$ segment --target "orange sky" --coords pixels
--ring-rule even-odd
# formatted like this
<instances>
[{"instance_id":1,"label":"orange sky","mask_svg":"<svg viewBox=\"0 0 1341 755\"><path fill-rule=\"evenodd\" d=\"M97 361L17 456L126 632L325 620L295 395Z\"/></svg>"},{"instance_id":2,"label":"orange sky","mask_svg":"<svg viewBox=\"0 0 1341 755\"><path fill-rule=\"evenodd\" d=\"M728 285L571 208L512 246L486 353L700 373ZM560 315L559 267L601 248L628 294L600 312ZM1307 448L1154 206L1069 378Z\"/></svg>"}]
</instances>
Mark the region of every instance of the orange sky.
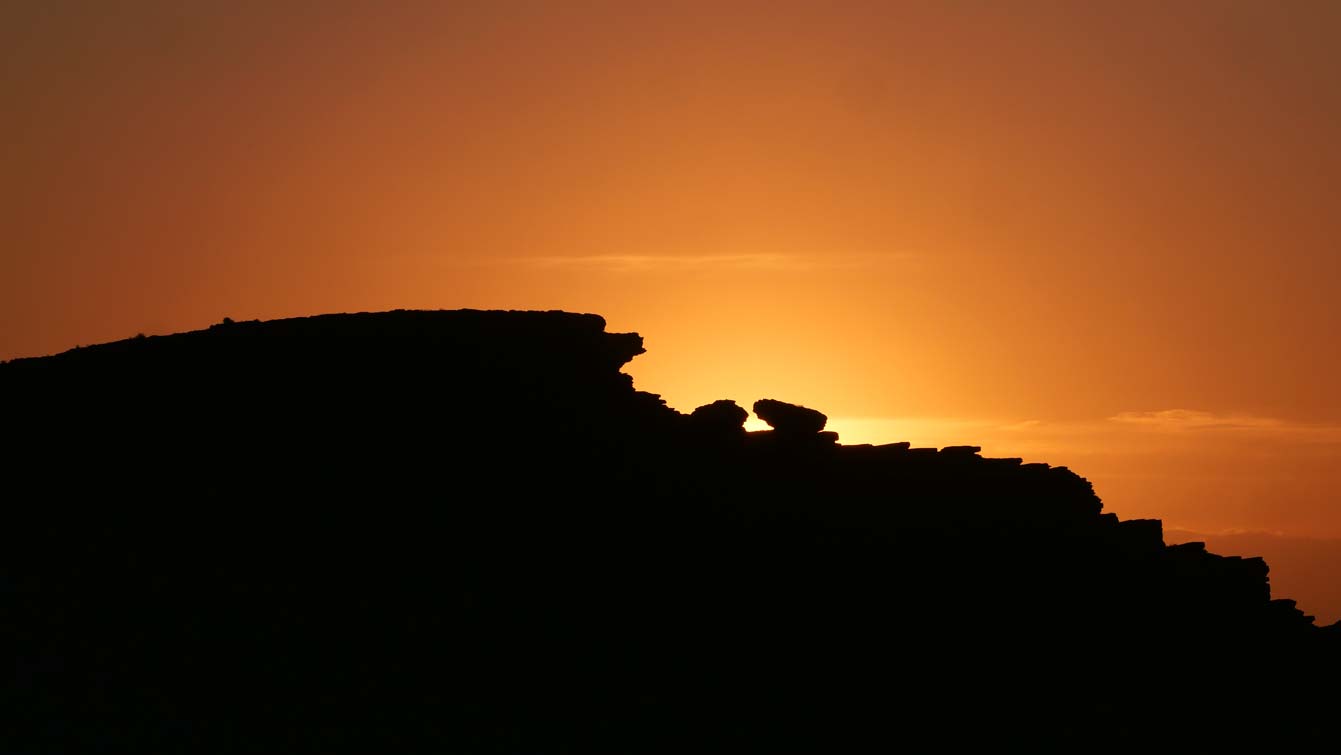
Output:
<instances>
[{"instance_id":1,"label":"orange sky","mask_svg":"<svg viewBox=\"0 0 1341 755\"><path fill-rule=\"evenodd\" d=\"M218 320L406 307L559 308L605 314L613 330L641 331L650 350L630 367L639 385L684 410L717 398L774 397L823 409L847 442L980 443L990 452L1069 465L1093 481L1110 510L1196 532L1341 541L1341 348L1341 139L1341 4L1333 2L1011 2L603 2L359 3L29 0L0 7L0 358L40 354L131 335L199 328ZM1304 556L1296 566L1277 566L1277 588L1326 618L1341 618L1341 603L1307 604L1334 575Z\"/></svg>"}]
</instances>

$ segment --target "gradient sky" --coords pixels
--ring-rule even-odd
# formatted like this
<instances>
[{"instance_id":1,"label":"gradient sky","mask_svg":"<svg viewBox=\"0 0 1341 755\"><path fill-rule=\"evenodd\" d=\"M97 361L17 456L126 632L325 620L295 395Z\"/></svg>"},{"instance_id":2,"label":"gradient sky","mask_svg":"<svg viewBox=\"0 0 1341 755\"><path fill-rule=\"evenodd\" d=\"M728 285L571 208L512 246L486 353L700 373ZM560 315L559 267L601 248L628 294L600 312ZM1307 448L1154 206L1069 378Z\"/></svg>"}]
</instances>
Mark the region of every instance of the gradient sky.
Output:
<instances>
[{"instance_id":1,"label":"gradient sky","mask_svg":"<svg viewBox=\"0 0 1341 755\"><path fill-rule=\"evenodd\" d=\"M613 330L642 332L650 350L629 367L638 384L682 411L718 398L780 398L825 410L845 442L911 440L920 445L981 444L988 452L1068 465L1094 482L1108 509L1228 543L1310 543L1273 558L1273 585L1324 618L1341 618L1334 553L1341 553L1341 188L1341 3L1333 2L827 2L235 2L17 0L0 9L0 358L43 354L131 335L197 329L216 321L393 308L557 308L605 314Z\"/></svg>"}]
</instances>

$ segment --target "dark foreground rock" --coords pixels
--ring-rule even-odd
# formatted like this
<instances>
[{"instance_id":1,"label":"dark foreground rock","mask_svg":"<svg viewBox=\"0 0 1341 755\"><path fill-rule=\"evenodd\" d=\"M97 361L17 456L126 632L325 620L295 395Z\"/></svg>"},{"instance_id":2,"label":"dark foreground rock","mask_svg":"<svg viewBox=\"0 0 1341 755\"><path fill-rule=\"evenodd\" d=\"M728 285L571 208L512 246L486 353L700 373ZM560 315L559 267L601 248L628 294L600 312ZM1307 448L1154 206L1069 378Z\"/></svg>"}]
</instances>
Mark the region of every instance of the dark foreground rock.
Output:
<instances>
[{"instance_id":1,"label":"dark foreground rock","mask_svg":"<svg viewBox=\"0 0 1341 755\"><path fill-rule=\"evenodd\" d=\"M744 424L748 417L748 412L731 400L720 400L695 408L689 416L690 425L709 435L738 435L744 433Z\"/></svg>"},{"instance_id":2,"label":"dark foreground rock","mask_svg":"<svg viewBox=\"0 0 1341 755\"><path fill-rule=\"evenodd\" d=\"M594 315L460 311L382 313L225 324L194 333L131 340L1 365L6 546L0 566L4 637L16 670L0 701L0 752L827 752L978 749L1100 751L1322 750L1335 742L1339 629L1319 629L1288 600L1271 598L1265 562L1216 556L1195 545L1165 546L1159 521L1119 522L1084 479L1063 468L981 457L974 447L847 446L771 438L819 433L824 419L769 404L774 433L741 433L742 409L723 401L682 416L633 386L620 367L643 350L638 335L609 333Z\"/></svg>"},{"instance_id":3,"label":"dark foreground rock","mask_svg":"<svg viewBox=\"0 0 1341 755\"><path fill-rule=\"evenodd\" d=\"M780 434L795 435L812 435L821 432L826 425L827 417L820 412L809 408L772 399L762 399L755 402L753 406L754 413L767 423Z\"/></svg>"}]
</instances>

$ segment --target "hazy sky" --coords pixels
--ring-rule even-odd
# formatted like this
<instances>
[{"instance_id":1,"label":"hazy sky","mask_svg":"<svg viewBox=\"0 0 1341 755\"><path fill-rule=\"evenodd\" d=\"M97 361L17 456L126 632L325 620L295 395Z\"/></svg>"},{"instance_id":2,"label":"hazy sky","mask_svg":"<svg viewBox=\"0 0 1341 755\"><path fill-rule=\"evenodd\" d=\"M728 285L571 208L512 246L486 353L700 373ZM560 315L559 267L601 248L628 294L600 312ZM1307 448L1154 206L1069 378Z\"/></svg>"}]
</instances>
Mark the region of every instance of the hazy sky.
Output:
<instances>
[{"instance_id":1,"label":"hazy sky","mask_svg":"<svg viewBox=\"0 0 1341 755\"><path fill-rule=\"evenodd\" d=\"M1111 510L1198 532L1341 539L1341 305L1341 2L758 2L234 2L18 0L0 9L0 358L42 354L130 335L195 329L221 320L405 307L559 308L605 314L612 329L642 332L650 351L628 368L638 383L684 411L714 399L774 397L823 409L845 439L982 444L990 452L1066 464L1093 480Z\"/></svg>"}]
</instances>

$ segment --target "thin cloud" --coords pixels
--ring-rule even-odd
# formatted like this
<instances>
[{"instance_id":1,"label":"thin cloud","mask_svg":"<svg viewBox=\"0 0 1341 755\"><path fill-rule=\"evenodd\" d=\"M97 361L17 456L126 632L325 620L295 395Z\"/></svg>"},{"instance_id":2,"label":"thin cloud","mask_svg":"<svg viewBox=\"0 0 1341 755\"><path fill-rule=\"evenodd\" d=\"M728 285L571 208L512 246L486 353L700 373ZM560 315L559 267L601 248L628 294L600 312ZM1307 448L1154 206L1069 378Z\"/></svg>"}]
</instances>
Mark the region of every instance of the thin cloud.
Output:
<instances>
[{"instance_id":1,"label":"thin cloud","mask_svg":"<svg viewBox=\"0 0 1341 755\"><path fill-rule=\"evenodd\" d=\"M1152 412L1124 412L1107 419L1111 427L1123 427L1135 431L1174 434L1179 433L1204 433L1308 444L1341 444L1341 426L1333 424L1303 423L1268 417L1240 414L1219 414L1196 410L1172 409Z\"/></svg>"},{"instance_id":2,"label":"thin cloud","mask_svg":"<svg viewBox=\"0 0 1341 755\"><path fill-rule=\"evenodd\" d=\"M1266 530L1258 528L1241 528L1231 527L1212 530L1202 529L1191 529L1173 526L1166 526L1165 530L1166 540L1173 542L1187 542L1207 538L1263 538L1313 540L1326 540L1322 538L1315 538L1293 534L1280 530Z\"/></svg>"},{"instance_id":3,"label":"thin cloud","mask_svg":"<svg viewBox=\"0 0 1341 755\"><path fill-rule=\"evenodd\" d=\"M1123 412L1108 418L1112 422L1163 431L1181 432L1186 431L1231 430L1278 430L1290 428L1289 424L1279 419L1242 415L1223 415L1202 411L1182 409L1170 409L1168 410L1141 412Z\"/></svg>"},{"instance_id":4,"label":"thin cloud","mask_svg":"<svg viewBox=\"0 0 1341 755\"><path fill-rule=\"evenodd\" d=\"M1226 414L1184 409L1172 409L1156 411L1127 411L1099 420L1045 421L1037 419L971 419L959 417L850 417L833 419L853 428L916 430L934 429L938 434L950 431L1047 437L1109 437L1156 432L1161 433L1203 432L1240 433L1318 441L1341 440L1341 426L1333 424L1316 424L1293 422L1277 418L1243 414Z\"/></svg>"},{"instance_id":5,"label":"thin cloud","mask_svg":"<svg viewBox=\"0 0 1341 755\"><path fill-rule=\"evenodd\" d=\"M1178 409L1171 410L1123 412L1105 419L1053 421L1035 419L939 417L833 417L828 428L839 431L841 443L878 443L908 440L917 445L981 444L989 453L1042 458L1048 460L1086 458L1097 455L1120 456L1176 453L1190 440L1203 449L1223 449L1246 442L1258 446L1259 451L1291 454L1310 453L1334 454L1341 443L1341 426L1334 424L1308 424L1261 416Z\"/></svg>"},{"instance_id":6,"label":"thin cloud","mask_svg":"<svg viewBox=\"0 0 1341 755\"><path fill-rule=\"evenodd\" d=\"M901 254L869 255L815 255L764 253L744 254L681 255L663 254L593 255L524 257L516 260L522 264L551 269L590 269L626 273L683 272L705 270L748 270L803 271L821 269L866 267L909 256Z\"/></svg>"},{"instance_id":7,"label":"thin cloud","mask_svg":"<svg viewBox=\"0 0 1341 755\"><path fill-rule=\"evenodd\" d=\"M1041 420L1033 419L1026 420L1000 425L997 429L1004 431L1034 431L1042 429L1044 424Z\"/></svg>"}]
</instances>

